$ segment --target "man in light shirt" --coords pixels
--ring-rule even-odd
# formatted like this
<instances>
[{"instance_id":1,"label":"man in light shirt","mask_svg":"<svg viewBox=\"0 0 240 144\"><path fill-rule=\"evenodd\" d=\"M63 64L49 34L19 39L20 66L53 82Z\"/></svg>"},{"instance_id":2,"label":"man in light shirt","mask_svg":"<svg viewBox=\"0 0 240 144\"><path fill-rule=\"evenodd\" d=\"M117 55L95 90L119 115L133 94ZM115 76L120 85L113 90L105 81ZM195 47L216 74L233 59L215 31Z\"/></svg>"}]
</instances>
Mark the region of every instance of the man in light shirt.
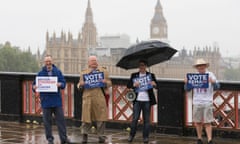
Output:
<instances>
[{"instance_id":1,"label":"man in light shirt","mask_svg":"<svg viewBox=\"0 0 240 144\"><path fill-rule=\"evenodd\" d=\"M139 63L139 71L131 74L131 77L127 85L128 90L133 89L136 95L136 97L133 101L133 115L130 134L128 140L128 142L132 142L136 133L138 121L140 116L141 110L143 113L143 142L148 144L149 138L150 124L150 120L151 106L155 104L156 104L155 94L154 96L153 88L157 88L157 81L154 74L146 71L147 66L147 62L144 60L140 60Z\"/></svg>"},{"instance_id":2,"label":"man in light shirt","mask_svg":"<svg viewBox=\"0 0 240 144\"><path fill-rule=\"evenodd\" d=\"M214 119L213 114L213 98L214 90L219 88L220 86L214 74L211 72L207 70L209 63L202 59L197 59L194 65L194 66L199 74L208 74L208 87L206 88L188 88L185 84L185 89L188 91L193 90L193 121L195 124L198 140L197 139L197 144L203 144L202 137L202 132L204 126L207 136L208 144L213 144L212 137L212 127L211 123L212 123Z\"/></svg>"}]
</instances>

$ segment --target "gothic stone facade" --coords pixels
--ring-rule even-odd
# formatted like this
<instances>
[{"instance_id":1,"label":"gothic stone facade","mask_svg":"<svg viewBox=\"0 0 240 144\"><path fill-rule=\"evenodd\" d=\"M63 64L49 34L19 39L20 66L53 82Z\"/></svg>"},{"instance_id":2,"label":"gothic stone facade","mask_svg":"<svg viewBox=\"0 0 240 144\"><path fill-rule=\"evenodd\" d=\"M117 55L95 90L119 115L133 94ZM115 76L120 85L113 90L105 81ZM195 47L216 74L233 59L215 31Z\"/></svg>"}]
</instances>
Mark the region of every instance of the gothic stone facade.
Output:
<instances>
[{"instance_id":1,"label":"gothic stone facade","mask_svg":"<svg viewBox=\"0 0 240 144\"><path fill-rule=\"evenodd\" d=\"M85 16L85 22L82 28L82 33L79 33L77 39L73 39L72 35L69 31L68 34L62 32L60 37L56 37L55 33L50 37L47 31L46 38L46 49L45 53L52 55L54 59L54 63L62 70L64 74L79 74L80 71L86 68L87 62L88 53L88 49L97 47L97 31L95 26L93 22L93 18L92 11L90 5L90 0L89 0ZM174 56L171 60L153 66L148 69L152 72L155 73L158 78L166 78L183 79L188 72L195 72L195 70L192 66L194 62L197 58L203 58L208 61L210 65L209 69L216 74L216 75L220 80L223 76L223 67L221 61L221 55L219 52L219 48L214 47L214 48L207 47L200 49L195 48L192 52L188 52L184 49L178 52L178 56ZM163 15L162 7L159 0L158 0L155 8L155 12L150 24L150 38L155 39L167 39L167 24L166 20ZM129 77L130 73L135 72L137 69L130 70L126 70L119 68L115 66L117 62L121 56L121 51L116 56L116 51L113 50L111 57L105 56L98 57L100 65L106 67L112 76L124 76Z\"/></svg>"}]
</instances>

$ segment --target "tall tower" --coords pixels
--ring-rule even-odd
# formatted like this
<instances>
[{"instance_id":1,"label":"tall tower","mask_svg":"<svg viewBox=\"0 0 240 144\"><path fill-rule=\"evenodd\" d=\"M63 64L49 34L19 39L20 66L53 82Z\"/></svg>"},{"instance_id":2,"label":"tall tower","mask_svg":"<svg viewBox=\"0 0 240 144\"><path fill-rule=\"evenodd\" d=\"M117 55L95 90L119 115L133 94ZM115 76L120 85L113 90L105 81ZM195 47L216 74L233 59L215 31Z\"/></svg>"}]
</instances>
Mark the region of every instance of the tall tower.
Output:
<instances>
[{"instance_id":1,"label":"tall tower","mask_svg":"<svg viewBox=\"0 0 240 144\"><path fill-rule=\"evenodd\" d=\"M88 48L95 48L97 45L96 39L97 35L96 28L93 22L93 18L92 11L90 5L90 0L88 0L88 3L85 15L85 20L84 24L82 28L82 32L78 34L78 38L76 39L75 40L70 32L66 33L63 31L61 32L61 36L59 37L56 36L55 32L54 32L52 37L49 37L49 33L47 31L46 36L46 49L45 53L50 54L53 56L55 64L61 69L64 74L78 74L81 70L86 68L87 59L88 55Z\"/></svg>"},{"instance_id":2,"label":"tall tower","mask_svg":"<svg viewBox=\"0 0 240 144\"><path fill-rule=\"evenodd\" d=\"M150 38L152 39L156 39L167 40L168 36L167 29L167 24L166 20L163 15L162 7L160 3L160 0L158 0L156 5L155 8L155 12L153 17L151 21L150 30Z\"/></svg>"},{"instance_id":3,"label":"tall tower","mask_svg":"<svg viewBox=\"0 0 240 144\"><path fill-rule=\"evenodd\" d=\"M95 48L97 45L97 33L95 25L93 21L93 17L92 10L90 4L90 0L88 0L88 4L87 9L85 15L85 22L82 28L82 35L84 48L85 46L87 49L91 48Z\"/></svg>"}]
</instances>

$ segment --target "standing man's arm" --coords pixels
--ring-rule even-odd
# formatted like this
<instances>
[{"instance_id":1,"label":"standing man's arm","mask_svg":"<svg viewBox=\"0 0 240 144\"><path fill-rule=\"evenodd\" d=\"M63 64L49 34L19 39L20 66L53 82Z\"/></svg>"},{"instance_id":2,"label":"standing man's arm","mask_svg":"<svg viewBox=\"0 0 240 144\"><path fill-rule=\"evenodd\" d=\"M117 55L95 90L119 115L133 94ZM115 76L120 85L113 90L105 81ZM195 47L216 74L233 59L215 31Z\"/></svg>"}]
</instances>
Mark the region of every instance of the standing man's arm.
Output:
<instances>
[{"instance_id":1,"label":"standing man's arm","mask_svg":"<svg viewBox=\"0 0 240 144\"><path fill-rule=\"evenodd\" d=\"M35 78L32 84L32 90L35 94L37 88L36 83L36 81Z\"/></svg>"},{"instance_id":2,"label":"standing man's arm","mask_svg":"<svg viewBox=\"0 0 240 144\"><path fill-rule=\"evenodd\" d=\"M220 89L220 84L217 79L215 75L213 73L212 76L209 77L209 82L213 85L213 89L216 90Z\"/></svg>"},{"instance_id":3,"label":"standing man's arm","mask_svg":"<svg viewBox=\"0 0 240 144\"><path fill-rule=\"evenodd\" d=\"M36 77L39 76L40 72L39 72L35 78L32 84L32 90L35 94L37 88L36 83Z\"/></svg>"}]
</instances>

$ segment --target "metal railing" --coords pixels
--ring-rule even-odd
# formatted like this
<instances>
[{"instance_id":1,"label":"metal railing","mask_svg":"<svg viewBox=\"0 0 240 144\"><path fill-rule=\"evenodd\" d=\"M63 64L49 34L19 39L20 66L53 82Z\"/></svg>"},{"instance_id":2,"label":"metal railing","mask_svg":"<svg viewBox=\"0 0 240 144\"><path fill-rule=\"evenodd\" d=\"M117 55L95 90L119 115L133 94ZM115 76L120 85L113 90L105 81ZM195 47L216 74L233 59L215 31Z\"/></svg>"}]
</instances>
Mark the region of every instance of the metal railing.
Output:
<instances>
[{"instance_id":1,"label":"metal railing","mask_svg":"<svg viewBox=\"0 0 240 144\"><path fill-rule=\"evenodd\" d=\"M188 135L191 131L193 126L192 119L192 92L185 93L183 80L163 79L158 79L158 91L155 91L156 97L158 104L153 107L151 111L151 121L156 125L158 131L166 133L184 134ZM21 73L0 73L0 103L1 107L0 116L0 120L13 120L24 121L27 119L34 119L42 115L39 93L32 93L32 82L35 78L35 74ZM239 103L240 91L239 83L227 82L221 82L221 86L220 90L216 91L214 95L214 114L215 118L214 125L217 130L225 130L233 132L240 132L239 108L240 109ZM120 122L122 124L124 123L129 124L132 118L132 104L126 98L126 85L129 78L121 77L111 77L113 85L110 89L110 97L108 111L109 124ZM73 124L79 124L81 121L81 95L76 86L79 80L79 76L66 75L65 78L67 82L66 87L62 92L63 105L65 117Z\"/></svg>"},{"instance_id":2,"label":"metal railing","mask_svg":"<svg viewBox=\"0 0 240 144\"><path fill-rule=\"evenodd\" d=\"M239 121L240 123L239 116L240 111L239 106L240 104L239 99L240 95L240 91L220 90L219 90L215 92L213 98L213 106L214 112L213 112L215 120L214 119L213 125L218 128L235 129L240 129L239 126ZM188 92L187 94L186 92L186 105L185 109L186 117L186 126L191 126L193 125L192 118L192 97L193 93L192 92Z\"/></svg>"},{"instance_id":3,"label":"metal railing","mask_svg":"<svg viewBox=\"0 0 240 144\"><path fill-rule=\"evenodd\" d=\"M32 90L32 81L23 81L22 87L23 97L23 114L28 115L42 115L42 113L40 97L39 93L34 93ZM67 117L71 118L75 115L73 114L74 106L73 108L74 100L74 84L72 83L67 83L65 89L61 91L63 104L63 108L65 117Z\"/></svg>"},{"instance_id":4,"label":"metal railing","mask_svg":"<svg viewBox=\"0 0 240 144\"><path fill-rule=\"evenodd\" d=\"M126 86L122 85L112 85L114 86L110 88L111 93L108 110L108 118L109 120L118 121L131 121L132 117L132 106L131 102L128 101L125 96L126 94ZM26 115L38 115L38 116L42 115L42 112L40 104L40 98L39 93L36 93L32 92L32 81L23 81L23 86L22 84L23 92L23 114ZM73 104L74 106L74 84L72 83L67 83L65 90L62 90L62 98L64 113L65 117L67 117L71 118L75 115L73 113L74 109ZM154 120L154 112L152 108L151 113L151 118L152 122L155 122L156 122L156 116L155 117L155 121ZM155 116L157 113L158 112L155 112Z\"/></svg>"}]
</instances>

